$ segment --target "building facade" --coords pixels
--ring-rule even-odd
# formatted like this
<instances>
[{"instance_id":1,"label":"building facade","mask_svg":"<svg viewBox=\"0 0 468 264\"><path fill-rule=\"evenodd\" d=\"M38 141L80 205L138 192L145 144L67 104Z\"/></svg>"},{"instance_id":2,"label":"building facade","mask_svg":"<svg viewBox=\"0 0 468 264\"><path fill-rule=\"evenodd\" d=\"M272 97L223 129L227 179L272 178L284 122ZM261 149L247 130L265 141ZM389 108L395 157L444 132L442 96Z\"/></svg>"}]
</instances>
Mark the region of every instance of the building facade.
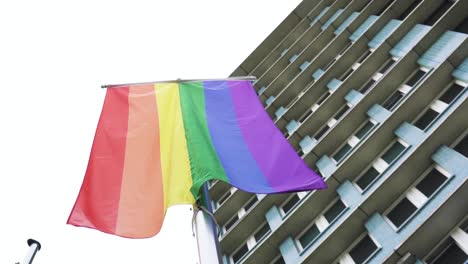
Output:
<instances>
[{"instance_id":1,"label":"building facade","mask_svg":"<svg viewBox=\"0 0 468 264\"><path fill-rule=\"evenodd\" d=\"M220 249L224 263L463 263L468 262L468 99L468 0L304 0L234 72L232 76L256 75L255 89L266 110L287 139L307 164L324 178L328 186L328 190L272 195L246 193L219 181L211 182L208 187L212 210L221 230L219 236Z\"/></svg>"}]
</instances>

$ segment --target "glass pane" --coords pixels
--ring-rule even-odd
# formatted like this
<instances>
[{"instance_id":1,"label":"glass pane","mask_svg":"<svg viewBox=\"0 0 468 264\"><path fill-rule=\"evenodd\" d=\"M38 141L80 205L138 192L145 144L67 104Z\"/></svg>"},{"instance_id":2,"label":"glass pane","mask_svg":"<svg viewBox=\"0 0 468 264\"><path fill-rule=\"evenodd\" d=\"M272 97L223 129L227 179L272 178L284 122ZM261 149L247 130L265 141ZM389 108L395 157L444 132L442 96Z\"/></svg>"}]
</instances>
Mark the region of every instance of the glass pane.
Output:
<instances>
[{"instance_id":1,"label":"glass pane","mask_svg":"<svg viewBox=\"0 0 468 264\"><path fill-rule=\"evenodd\" d=\"M386 64L378 71L383 74L384 73L396 62L392 59L391 59L389 60L388 60Z\"/></svg>"},{"instance_id":2,"label":"glass pane","mask_svg":"<svg viewBox=\"0 0 468 264\"><path fill-rule=\"evenodd\" d=\"M317 227L315 223L313 226L312 226L298 239L303 248L307 247L320 233L319 229Z\"/></svg>"},{"instance_id":3,"label":"glass pane","mask_svg":"<svg viewBox=\"0 0 468 264\"><path fill-rule=\"evenodd\" d=\"M282 207L284 213L286 214L290 212L299 201L299 196L298 198L297 194L293 194L291 199L288 200Z\"/></svg>"},{"instance_id":4,"label":"glass pane","mask_svg":"<svg viewBox=\"0 0 468 264\"><path fill-rule=\"evenodd\" d=\"M225 225L225 230L227 231L237 222L239 218L238 219L238 215L234 215L236 216L230 220Z\"/></svg>"},{"instance_id":5,"label":"glass pane","mask_svg":"<svg viewBox=\"0 0 468 264\"><path fill-rule=\"evenodd\" d=\"M417 189L423 193L426 197L430 197L447 179L447 177L446 177L436 169L433 169L416 187Z\"/></svg>"},{"instance_id":6,"label":"glass pane","mask_svg":"<svg viewBox=\"0 0 468 264\"><path fill-rule=\"evenodd\" d=\"M338 200L335 204L324 213L324 216L327 220L330 223L338 217L338 216L346 207L342 201L340 200Z\"/></svg>"},{"instance_id":7,"label":"glass pane","mask_svg":"<svg viewBox=\"0 0 468 264\"><path fill-rule=\"evenodd\" d=\"M348 70L348 71L339 79L343 81L350 75L352 75L350 74L354 71L352 68Z\"/></svg>"},{"instance_id":8,"label":"glass pane","mask_svg":"<svg viewBox=\"0 0 468 264\"><path fill-rule=\"evenodd\" d=\"M272 264L285 264L285 262L283 258L281 257L283 256L279 256L279 258Z\"/></svg>"},{"instance_id":9,"label":"glass pane","mask_svg":"<svg viewBox=\"0 0 468 264\"><path fill-rule=\"evenodd\" d=\"M422 130L425 130L439 114L439 113L430 108L426 110L426 111L414 124L414 125Z\"/></svg>"},{"instance_id":10,"label":"glass pane","mask_svg":"<svg viewBox=\"0 0 468 264\"><path fill-rule=\"evenodd\" d=\"M356 132L355 136L360 139L361 139L373 128L374 124L373 122L367 121L365 125L360 129Z\"/></svg>"},{"instance_id":11,"label":"glass pane","mask_svg":"<svg viewBox=\"0 0 468 264\"><path fill-rule=\"evenodd\" d=\"M413 74L411 78L405 83L410 86L415 86L422 78L422 77L427 73L421 70L419 70L414 74Z\"/></svg>"},{"instance_id":12,"label":"glass pane","mask_svg":"<svg viewBox=\"0 0 468 264\"><path fill-rule=\"evenodd\" d=\"M236 263L248 252L248 248L247 245L244 244L240 249L239 247L239 250L234 254L232 256L234 263Z\"/></svg>"},{"instance_id":13,"label":"glass pane","mask_svg":"<svg viewBox=\"0 0 468 264\"><path fill-rule=\"evenodd\" d=\"M454 150L468 158L468 135L467 135L455 146Z\"/></svg>"},{"instance_id":14,"label":"glass pane","mask_svg":"<svg viewBox=\"0 0 468 264\"><path fill-rule=\"evenodd\" d=\"M318 140L319 139L327 132L330 127L327 125L321 129L314 137L314 138Z\"/></svg>"},{"instance_id":15,"label":"glass pane","mask_svg":"<svg viewBox=\"0 0 468 264\"><path fill-rule=\"evenodd\" d=\"M334 116L334 119L338 120L342 115L348 111L349 107L350 106L346 105Z\"/></svg>"},{"instance_id":16,"label":"glass pane","mask_svg":"<svg viewBox=\"0 0 468 264\"><path fill-rule=\"evenodd\" d=\"M366 235L349 253L349 254L356 264L360 264L367 260L374 251L376 251L377 247L376 245L368 235Z\"/></svg>"},{"instance_id":17,"label":"glass pane","mask_svg":"<svg viewBox=\"0 0 468 264\"><path fill-rule=\"evenodd\" d=\"M257 242L261 240L270 230L270 229L269 225L265 223L262 228L257 231L254 235L255 241L257 241Z\"/></svg>"},{"instance_id":18,"label":"glass pane","mask_svg":"<svg viewBox=\"0 0 468 264\"><path fill-rule=\"evenodd\" d=\"M448 264L446 263L455 264L465 264L468 259L468 255L454 243L452 243L451 246L446 249L433 263L436 264Z\"/></svg>"},{"instance_id":19,"label":"glass pane","mask_svg":"<svg viewBox=\"0 0 468 264\"><path fill-rule=\"evenodd\" d=\"M386 152L381 158L388 164L390 164L402 153L405 148L402 144L397 141L386 151Z\"/></svg>"},{"instance_id":20,"label":"glass pane","mask_svg":"<svg viewBox=\"0 0 468 264\"><path fill-rule=\"evenodd\" d=\"M229 190L228 192L223 195L218 201L219 206L220 205L224 203L227 199L228 198L230 197L231 193Z\"/></svg>"},{"instance_id":21,"label":"glass pane","mask_svg":"<svg viewBox=\"0 0 468 264\"><path fill-rule=\"evenodd\" d=\"M379 173L374 167L370 167L357 181L357 185L363 190L365 190L374 180L379 174Z\"/></svg>"},{"instance_id":22,"label":"glass pane","mask_svg":"<svg viewBox=\"0 0 468 264\"><path fill-rule=\"evenodd\" d=\"M251 199L244 207L245 211L247 211L254 205L255 205L258 200L257 196L254 195Z\"/></svg>"},{"instance_id":23,"label":"glass pane","mask_svg":"<svg viewBox=\"0 0 468 264\"><path fill-rule=\"evenodd\" d=\"M413 204L406 198L404 198L392 211L387 214L388 220L389 218L396 227L400 227L417 209L417 207Z\"/></svg>"},{"instance_id":24,"label":"glass pane","mask_svg":"<svg viewBox=\"0 0 468 264\"><path fill-rule=\"evenodd\" d=\"M358 63L362 63L371 53L370 50L366 50L366 52L362 55L361 56L358 61Z\"/></svg>"},{"instance_id":25,"label":"glass pane","mask_svg":"<svg viewBox=\"0 0 468 264\"><path fill-rule=\"evenodd\" d=\"M449 104L463 91L464 87L460 86L460 85L453 83L451 87L439 98L439 100Z\"/></svg>"},{"instance_id":26,"label":"glass pane","mask_svg":"<svg viewBox=\"0 0 468 264\"><path fill-rule=\"evenodd\" d=\"M322 96L317 102L318 105L322 104L329 96L331 94L328 92Z\"/></svg>"},{"instance_id":27,"label":"glass pane","mask_svg":"<svg viewBox=\"0 0 468 264\"><path fill-rule=\"evenodd\" d=\"M372 79L370 80L364 85L360 91L361 93L365 93L366 91L370 89L375 82L376 81Z\"/></svg>"},{"instance_id":28,"label":"glass pane","mask_svg":"<svg viewBox=\"0 0 468 264\"><path fill-rule=\"evenodd\" d=\"M345 144L333 157L333 159L337 162L341 161L349 152L352 148L349 144Z\"/></svg>"},{"instance_id":29,"label":"glass pane","mask_svg":"<svg viewBox=\"0 0 468 264\"><path fill-rule=\"evenodd\" d=\"M389 99L388 98L382 106L388 110L392 110L392 109L400 100L404 95L401 91L398 90L393 94L392 95Z\"/></svg>"}]
</instances>

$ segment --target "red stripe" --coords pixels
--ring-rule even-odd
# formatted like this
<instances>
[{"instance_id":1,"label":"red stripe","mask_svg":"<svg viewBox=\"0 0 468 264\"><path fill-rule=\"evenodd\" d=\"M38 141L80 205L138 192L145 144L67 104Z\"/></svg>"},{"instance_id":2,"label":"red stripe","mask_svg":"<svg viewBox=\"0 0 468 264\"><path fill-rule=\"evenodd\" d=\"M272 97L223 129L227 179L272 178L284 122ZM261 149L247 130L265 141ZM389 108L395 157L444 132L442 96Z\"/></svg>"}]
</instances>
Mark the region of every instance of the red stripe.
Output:
<instances>
[{"instance_id":1,"label":"red stripe","mask_svg":"<svg viewBox=\"0 0 468 264\"><path fill-rule=\"evenodd\" d=\"M93 228L108 233L115 234L116 228L121 188L124 166L128 126L129 106L128 102L129 86L117 89L107 89L107 92L94 140L86 173L79 195L67 223L73 225Z\"/></svg>"}]
</instances>

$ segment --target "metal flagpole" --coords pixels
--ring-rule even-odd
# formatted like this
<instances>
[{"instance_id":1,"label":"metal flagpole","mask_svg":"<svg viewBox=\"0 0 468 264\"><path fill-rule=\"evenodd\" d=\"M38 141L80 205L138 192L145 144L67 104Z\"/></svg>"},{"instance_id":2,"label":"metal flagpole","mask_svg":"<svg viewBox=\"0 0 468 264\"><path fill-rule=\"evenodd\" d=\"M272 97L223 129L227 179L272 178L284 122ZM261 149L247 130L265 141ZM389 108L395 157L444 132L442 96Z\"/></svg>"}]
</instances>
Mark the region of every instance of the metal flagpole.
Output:
<instances>
[{"instance_id":1,"label":"metal flagpole","mask_svg":"<svg viewBox=\"0 0 468 264\"><path fill-rule=\"evenodd\" d=\"M222 263L221 257L219 253L219 248L217 235L216 228L216 224L212 218L208 213L203 210L199 210L198 208L194 208L195 218L195 231L198 249L199 261L200 264L215 264ZM208 189L205 183L203 186L202 194L207 208L211 213L212 208L208 197Z\"/></svg>"},{"instance_id":2,"label":"metal flagpole","mask_svg":"<svg viewBox=\"0 0 468 264\"><path fill-rule=\"evenodd\" d=\"M29 249L25 257L23 262L20 263L22 264L31 264L36 254L41 248L41 244L37 241L33 239L28 239L27 242L29 246Z\"/></svg>"}]
</instances>

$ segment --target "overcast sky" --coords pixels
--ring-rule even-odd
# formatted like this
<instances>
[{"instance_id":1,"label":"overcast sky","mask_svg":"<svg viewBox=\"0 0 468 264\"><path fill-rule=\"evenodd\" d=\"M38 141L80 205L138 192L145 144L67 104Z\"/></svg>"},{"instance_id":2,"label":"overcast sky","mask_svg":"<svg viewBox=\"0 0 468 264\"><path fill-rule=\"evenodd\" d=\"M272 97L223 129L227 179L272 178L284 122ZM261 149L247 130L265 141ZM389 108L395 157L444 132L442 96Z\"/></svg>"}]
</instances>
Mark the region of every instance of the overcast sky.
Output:
<instances>
[{"instance_id":1,"label":"overcast sky","mask_svg":"<svg viewBox=\"0 0 468 264\"><path fill-rule=\"evenodd\" d=\"M99 85L107 84L163 80L181 78L226 78L298 4L300 0L262 0L210 1L206 0L124 1L55 1L47 0L37 1L0 1L0 171L0 263L12 264L22 260L27 250L26 240L31 237L40 241L43 247L35 259L34 264L76 263L196 263L198 259L195 242L191 232L191 212L188 205L169 209L162 232L152 239L134 240L116 237L92 230L70 226L65 224L82 182L105 92Z\"/></svg>"}]
</instances>

